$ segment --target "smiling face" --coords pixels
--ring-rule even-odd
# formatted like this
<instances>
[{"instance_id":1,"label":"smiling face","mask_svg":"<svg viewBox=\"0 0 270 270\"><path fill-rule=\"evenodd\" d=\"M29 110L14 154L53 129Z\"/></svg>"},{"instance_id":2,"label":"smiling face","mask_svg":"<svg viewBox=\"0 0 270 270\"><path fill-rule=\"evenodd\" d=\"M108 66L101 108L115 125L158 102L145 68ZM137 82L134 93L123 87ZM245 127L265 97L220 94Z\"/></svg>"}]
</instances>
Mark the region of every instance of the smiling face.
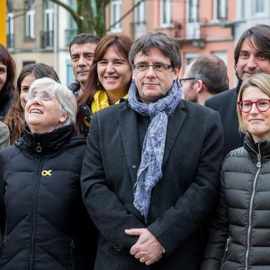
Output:
<instances>
[{"instance_id":1,"label":"smiling face","mask_svg":"<svg viewBox=\"0 0 270 270\"><path fill-rule=\"evenodd\" d=\"M236 67L237 73L240 79L244 80L252 76L256 73L264 72L265 73L270 74L270 61L263 52L259 51L257 47L253 38L248 39L246 38L243 42L241 46L240 52L238 60Z\"/></svg>"},{"instance_id":2,"label":"smiling face","mask_svg":"<svg viewBox=\"0 0 270 270\"><path fill-rule=\"evenodd\" d=\"M117 101L121 98L126 95L132 75L130 66L127 60L128 59L124 59L117 54L113 47L109 47L104 55L97 65L97 70L99 82L101 83L107 94L112 105L116 101Z\"/></svg>"},{"instance_id":3,"label":"smiling face","mask_svg":"<svg viewBox=\"0 0 270 270\"><path fill-rule=\"evenodd\" d=\"M36 79L36 77L32 74L30 74L26 76L25 77L22 81L21 83L20 96L20 100L21 106L24 110L25 109L26 101L25 102L25 97L27 94L31 85Z\"/></svg>"},{"instance_id":4,"label":"smiling face","mask_svg":"<svg viewBox=\"0 0 270 270\"><path fill-rule=\"evenodd\" d=\"M150 67L144 71L139 71L136 67L133 72L133 77L135 81L141 101L145 103L150 103L155 102L159 99L167 94L173 85L173 81L177 78L179 72L179 68L169 68L163 71L159 71L153 70L153 67ZM160 63L168 65L172 65L170 59L162 53L159 49L155 48L151 48L146 55L140 52L135 56L134 60L134 64L143 63L147 63L151 65L155 63Z\"/></svg>"},{"instance_id":5,"label":"smiling face","mask_svg":"<svg viewBox=\"0 0 270 270\"><path fill-rule=\"evenodd\" d=\"M0 92L4 86L6 82L7 76L7 66L0 61Z\"/></svg>"},{"instance_id":6,"label":"smiling face","mask_svg":"<svg viewBox=\"0 0 270 270\"><path fill-rule=\"evenodd\" d=\"M32 133L39 133L50 132L57 128L62 126L68 117L68 115L61 113L61 106L59 100L55 97L50 89L46 88L42 88L40 89L36 89L32 92L38 95L34 98L32 100L28 100L25 107L25 118L26 122L30 129ZM50 97L51 94L51 98L47 100L42 100L39 95L44 92L47 92Z\"/></svg>"},{"instance_id":7,"label":"smiling face","mask_svg":"<svg viewBox=\"0 0 270 270\"><path fill-rule=\"evenodd\" d=\"M250 112L247 113L241 112L243 123L246 129L252 136L255 142L258 142L266 140L270 140L270 109L264 112L260 112L257 108L255 104L253 104ZM250 100L254 102L260 99L270 99L270 97L263 92L257 87L253 86L248 86L244 91L242 96L242 100Z\"/></svg>"},{"instance_id":8,"label":"smiling face","mask_svg":"<svg viewBox=\"0 0 270 270\"><path fill-rule=\"evenodd\" d=\"M70 49L71 58L72 62L72 66L74 75L81 85L83 88L89 73L89 71L93 61L94 52L97 45L93 43L86 43L84 44L73 44Z\"/></svg>"}]
</instances>

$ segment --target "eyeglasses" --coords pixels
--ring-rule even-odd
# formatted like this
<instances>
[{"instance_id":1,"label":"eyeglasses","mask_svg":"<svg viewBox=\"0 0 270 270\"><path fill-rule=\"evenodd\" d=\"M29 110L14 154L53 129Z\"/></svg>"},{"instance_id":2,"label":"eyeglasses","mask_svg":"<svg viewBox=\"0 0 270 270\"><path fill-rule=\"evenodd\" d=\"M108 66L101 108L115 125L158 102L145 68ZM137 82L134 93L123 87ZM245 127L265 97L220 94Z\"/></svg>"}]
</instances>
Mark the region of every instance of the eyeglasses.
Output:
<instances>
[{"instance_id":1,"label":"eyeglasses","mask_svg":"<svg viewBox=\"0 0 270 270\"><path fill-rule=\"evenodd\" d=\"M196 80L196 78L194 77L189 77L191 78L187 78L179 79L179 82L182 88L184 86L184 82L191 80Z\"/></svg>"},{"instance_id":2,"label":"eyeglasses","mask_svg":"<svg viewBox=\"0 0 270 270\"><path fill-rule=\"evenodd\" d=\"M25 100L27 103L30 99L32 101L38 97L39 98L43 101L47 101L52 100L53 96L54 97L56 96L52 93L45 91L44 91L40 93L34 92L32 92L32 93L25 96Z\"/></svg>"},{"instance_id":3,"label":"eyeglasses","mask_svg":"<svg viewBox=\"0 0 270 270\"><path fill-rule=\"evenodd\" d=\"M239 107L242 112L247 113L251 111L253 104L256 104L256 109L257 107L258 111L263 112L267 111L270 107L270 99L260 99L256 101L246 100L239 101L238 103L237 103Z\"/></svg>"},{"instance_id":4,"label":"eyeglasses","mask_svg":"<svg viewBox=\"0 0 270 270\"><path fill-rule=\"evenodd\" d=\"M171 68L172 68L172 65L170 65L162 63L155 63L151 65L152 64L145 63L144 62L140 63L134 64L134 68L138 69L140 71L144 71L148 70L150 66L154 69L153 70L160 72L162 72Z\"/></svg>"}]
</instances>

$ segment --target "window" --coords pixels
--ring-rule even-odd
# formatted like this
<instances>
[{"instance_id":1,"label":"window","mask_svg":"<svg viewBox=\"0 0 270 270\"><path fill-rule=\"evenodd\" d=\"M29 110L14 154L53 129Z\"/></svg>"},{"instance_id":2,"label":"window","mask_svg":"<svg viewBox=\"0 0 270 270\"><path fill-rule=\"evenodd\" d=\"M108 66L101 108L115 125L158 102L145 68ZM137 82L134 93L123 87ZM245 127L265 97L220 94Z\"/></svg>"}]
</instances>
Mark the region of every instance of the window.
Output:
<instances>
[{"instance_id":1,"label":"window","mask_svg":"<svg viewBox=\"0 0 270 270\"><path fill-rule=\"evenodd\" d=\"M112 0L111 5L111 30L114 32L120 32L121 30L121 22L118 22L116 25L115 23L120 20L120 19L122 15L121 8L122 10L122 1L118 0Z\"/></svg>"},{"instance_id":2,"label":"window","mask_svg":"<svg viewBox=\"0 0 270 270\"><path fill-rule=\"evenodd\" d=\"M65 31L65 42L67 47L68 47L70 43L77 34L77 25L75 21L72 16L68 13L68 27ZM69 6L74 10L78 9L77 8L77 4L76 0L69 0Z\"/></svg>"},{"instance_id":3,"label":"window","mask_svg":"<svg viewBox=\"0 0 270 270\"><path fill-rule=\"evenodd\" d=\"M42 41L42 47L52 47L53 45L54 31L53 27L54 23L54 6L52 2L47 0L44 3L44 29Z\"/></svg>"},{"instance_id":4,"label":"window","mask_svg":"<svg viewBox=\"0 0 270 270\"><path fill-rule=\"evenodd\" d=\"M44 3L44 20L44 30L47 31L53 31L54 12L53 2L46 0Z\"/></svg>"},{"instance_id":5,"label":"window","mask_svg":"<svg viewBox=\"0 0 270 270\"><path fill-rule=\"evenodd\" d=\"M215 4L216 16L215 16L217 20L226 20L228 17L228 0L215 0Z\"/></svg>"},{"instance_id":6,"label":"window","mask_svg":"<svg viewBox=\"0 0 270 270\"><path fill-rule=\"evenodd\" d=\"M256 14L260 13L264 13L265 9L264 4L264 0L254 0L254 13Z\"/></svg>"},{"instance_id":7,"label":"window","mask_svg":"<svg viewBox=\"0 0 270 270\"><path fill-rule=\"evenodd\" d=\"M145 2L142 2L136 7L135 12L135 22L144 22L145 20ZM135 0L135 6L137 3L141 0Z\"/></svg>"},{"instance_id":8,"label":"window","mask_svg":"<svg viewBox=\"0 0 270 270\"><path fill-rule=\"evenodd\" d=\"M25 31L25 35L26 39L33 39L35 38L34 27L35 12L34 7L34 3L32 2L26 2L26 15L25 20L26 18Z\"/></svg>"},{"instance_id":9,"label":"window","mask_svg":"<svg viewBox=\"0 0 270 270\"><path fill-rule=\"evenodd\" d=\"M7 47L10 48L14 48L14 17L12 3L8 2L7 5L7 9L6 24L7 42Z\"/></svg>"},{"instance_id":10,"label":"window","mask_svg":"<svg viewBox=\"0 0 270 270\"><path fill-rule=\"evenodd\" d=\"M215 55L218 57L223 60L226 65L228 65L228 61L227 52L225 51L215 51L211 53Z\"/></svg>"},{"instance_id":11,"label":"window","mask_svg":"<svg viewBox=\"0 0 270 270\"><path fill-rule=\"evenodd\" d=\"M188 21L191 23L192 22L198 22L199 20L199 5L198 0L189 0L189 8L188 19L189 17Z\"/></svg>"},{"instance_id":12,"label":"window","mask_svg":"<svg viewBox=\"0 0 270 270\"><path fill-rule=\"evenodd\" d=\"M198 55L198 53L186 53L185 56L184 66L184 70L186 71L188 66L193 58L197 57Z\"/></svg>"},{"instance_id":13,"label":"window","mask_svg":"<svg viewBox=\"0 0 270 270\"><path fill-rule=\"evenodd\" d=\"M161 26L172 26L172 0L160 0L160 22Z\"/></svg>"},{"instance_id":14,"label":"window","mask_svg":"<svg viewBox=\"0 0 270 270\"><path fill-rule=\"evenodd\" d=\"M65 85L70 85L70 83L74 80L74 76L72 66L72 64L70 60L69 59L66 63L67 79L67 84Z\"/></svg>"}]
</instances>

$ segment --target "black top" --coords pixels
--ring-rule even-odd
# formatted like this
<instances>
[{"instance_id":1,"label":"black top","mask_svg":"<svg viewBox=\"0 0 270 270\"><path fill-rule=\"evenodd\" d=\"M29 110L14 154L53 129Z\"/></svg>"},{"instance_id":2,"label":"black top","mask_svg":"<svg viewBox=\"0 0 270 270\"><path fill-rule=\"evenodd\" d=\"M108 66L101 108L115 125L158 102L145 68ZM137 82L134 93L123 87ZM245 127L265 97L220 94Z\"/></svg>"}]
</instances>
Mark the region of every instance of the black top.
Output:
<instances>
[{"instance_id":1,"label":"black top","mask_svg":"<svg viewBox=\"0 0 270 270\"><path fill-rule=\"evenodd\" d=\"M205 106L206 106L220 113L224 131L224 156L232 150L237 148L243 146L244 134L239 131L239 127L236 109L237 103L237 87L232 89L228 90L218 94L205 101Z\"/></svg>"}]
</instances>

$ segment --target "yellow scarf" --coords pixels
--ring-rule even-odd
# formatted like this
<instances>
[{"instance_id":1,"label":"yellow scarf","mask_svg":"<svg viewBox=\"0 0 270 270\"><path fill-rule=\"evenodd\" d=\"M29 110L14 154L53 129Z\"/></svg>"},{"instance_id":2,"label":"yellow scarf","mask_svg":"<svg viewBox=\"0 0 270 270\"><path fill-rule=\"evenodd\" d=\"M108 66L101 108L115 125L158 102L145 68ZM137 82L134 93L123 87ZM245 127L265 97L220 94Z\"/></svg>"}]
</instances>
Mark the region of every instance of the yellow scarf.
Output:
<instances>
[{"instance_id":1,"label":"yellow scarf","mask_svg":"<svg viewBox=\"0 0 270 270\"><path fill-rule=\"evenodd\" d=\"M91 105L91 109L92 113L94 113L100 110L110 106L108 97L106 93L106 91L100 90L98 90L94 95L92 104ZM119 104L122 98L125 99L127 99L128 95L127 93L126 95L116 102L115 104Z\"/></svg>"}]
</instances>

